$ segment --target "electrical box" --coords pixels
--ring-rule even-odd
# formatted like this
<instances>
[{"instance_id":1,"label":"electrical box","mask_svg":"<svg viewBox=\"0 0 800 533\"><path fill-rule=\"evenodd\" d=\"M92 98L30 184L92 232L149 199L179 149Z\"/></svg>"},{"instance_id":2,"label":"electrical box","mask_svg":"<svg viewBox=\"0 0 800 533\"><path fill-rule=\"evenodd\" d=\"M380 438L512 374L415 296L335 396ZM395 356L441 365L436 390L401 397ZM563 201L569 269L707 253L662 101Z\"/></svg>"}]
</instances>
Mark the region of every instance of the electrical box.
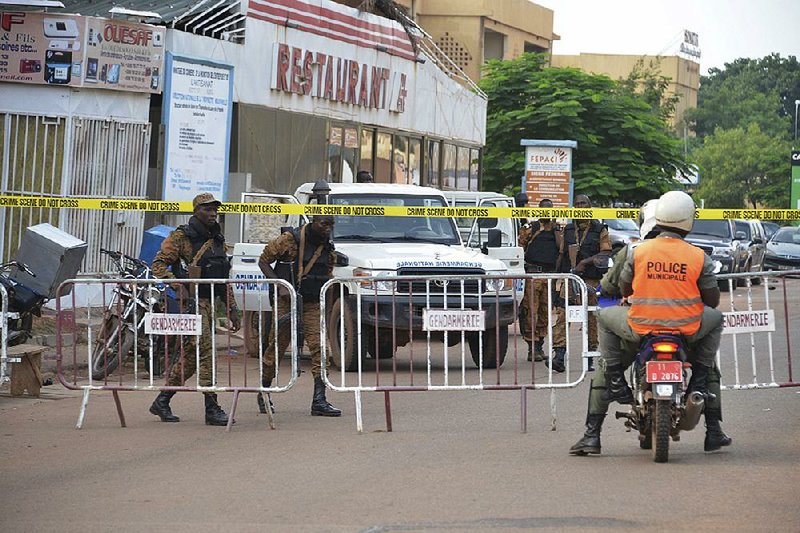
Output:
<instances>
[{"instance_id":1,"label":"electrical box","mask_svg":"<svg viewBox=\"0 0 800 533\"><path fill-rule=\"evenodd\" d=\"M59 285L65 280L75 278L79 271L87 249L87 243L47 223L43 223L26 228L25 232L15 258L19 262L26 264L37 276L33 277L18 268L13 270L11 277L14 281L23 285L39 294L48 298L53 298ZM66 291L62 296L70 292Z\"/></svg>"}]
</instances>

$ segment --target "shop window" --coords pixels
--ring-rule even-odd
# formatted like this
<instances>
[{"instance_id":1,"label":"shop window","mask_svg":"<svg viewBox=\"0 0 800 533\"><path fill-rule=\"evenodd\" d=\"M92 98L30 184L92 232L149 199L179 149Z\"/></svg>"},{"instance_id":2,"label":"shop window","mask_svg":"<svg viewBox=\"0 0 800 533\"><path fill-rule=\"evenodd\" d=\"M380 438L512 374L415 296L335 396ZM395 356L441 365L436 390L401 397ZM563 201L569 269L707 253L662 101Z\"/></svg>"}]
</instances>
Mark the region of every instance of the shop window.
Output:
<instances>
[{"instance_id":1,"label":"shop window","mask_svg":"<svg viewBox=\"0 0 800 533\"><path fill-rule=\"evenodd\" d=\"M342 166L341 181L347 183L355 182L356 168L356 164L359 147L359 140L357 128L344 128L343 133Z\"/></svg>"},{"instance_id":2,"label":"shop window","mask_svg":"<svg viewBox=\"0 0 800 533\"><path fill-rule=\"evenodd\" d=\"M392 135L388 133L378 132L376 139L376 151L375 166L373 176L376 183L391 183L392 147Z\"/></svg>"},{"instance_id":3,"label":"shop window","mask_svg":"<svg viewBox=\"0 0 800 533\"><path fill-rule=\"evenodd\" d=\"M459 146L457 149L456 180L456 190L469 190L470 158L470 148Z\"/></svg>"},{"instance_id":4,"label":"shop window","mask_svg":"<svg viewBox=\"0 0 800 533\"><path fill-rule=\"evenodd\" d=\"M479 174L480 152L479 150L474 149L471 150L470 161L469 188L469 190L474 191L479 191Z\"/></svg>"},{"instance_id":5,"label":"shop window","mask_svg":"<svg viewBox=\"0 0 800 533\"><path fill-rule=\"evenodd\" d=\"M420 185L420 174L421 152L421 141L418 139L410 139L409 143L408 158L408 173L410 177L410 182L415 185Z\"/></svg>"},{"instance_id":6,"label":"shop window","mask_svg":"<svg viewBox=\"0 0 800 533\"><path fill-rule=\"evenodd\" d=\"M449 190L456 189L456 172L457 150L455 145L444 143L443 153L442 176L442 189Z\"/></svg>"},{"instance_id":7,"label":"shop window","mask_svg":"<svg viewBox=\"0 0 800 533\"><path fill-rule=\"evenodd\" d=\"M393 156L393 169L392 182L395 183L406 184L410 183L410 177L408 171L408 138L403 136L395 135L394 137Z\"/></svg>"},{"instance_id":8,"label":"shop window","mask_svg":"<svg viewBox=\"0 0 800 533\"><path fill-rule=\"evenodd\" d=\"M440 141L427 140L426 143L425 162L424 169L424 178L422 185L439 188L440 162Z\"/></svg>"},{"instance_id":9,"label":"shop window","mask_svg":"<svg viewBox=\"0 0 800 533\"><path fill-rule=\"evenodd\" d=\"M359 166L359 170L364 170L373 173L373 155L374 133L372 129L362 129L361 134L361 149Z\"/></svg>"},{"instance_id":10,"label":"shop window","mask_svg":"<svg viewBox=\"0 0 800 533\"><path fill-rule=\"evenodd\" d=\"M343 128L336 126L331 126L329 131L327 155L327 165L328 181L333 182L341 182L342 162L342 152Z\"/></svg>"}]
</instances>

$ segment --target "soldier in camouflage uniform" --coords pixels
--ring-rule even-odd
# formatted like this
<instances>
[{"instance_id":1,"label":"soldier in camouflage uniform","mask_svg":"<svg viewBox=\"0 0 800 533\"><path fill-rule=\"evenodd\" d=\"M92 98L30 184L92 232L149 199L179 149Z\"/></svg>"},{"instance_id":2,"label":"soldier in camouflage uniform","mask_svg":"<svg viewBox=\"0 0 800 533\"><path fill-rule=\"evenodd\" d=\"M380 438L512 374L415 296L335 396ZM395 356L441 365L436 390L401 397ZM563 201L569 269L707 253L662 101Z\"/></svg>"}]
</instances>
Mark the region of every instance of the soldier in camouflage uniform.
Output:
<instances>
[{"instance_id":1,"label":"soldier in camouflage uniform","mask_svg":"<svg viewBox=\"0 0 800 533\"><path fill-rule=\"evenodd\" d=\"M561 241L562 235L556 222L548 219L541 219L521 226L518 243L524 250L526 273L553 273L559 270L561 258ZM544 361L543 343L548 330L549 303L548 279L535 279L526 283L524 296L520 306L520 329L524 339L528 345L528 361ZM553 208L553 202L548 199L542 199L537 206L541 208Z\"/></svg>"},{"instance_id":2,"label":"soldier in camouflage uniform","mask_svg":"<svg viewBox=\"0 0 800 533\"><path fill-rule=\"evenodd\" d=\"M574 455L601 454L600 436L603 424L610 402L603 398L603 393L607 388L605 373L606 369L605 359L601 356L598 361L599 373L591 380L585 433L579 441L569 449L569 453ZM711 394L706 400L704 411L706 430L704 445L704 451L714 451L731 444L733 440L724 433L721 427L721 375L715 363L708 377L708 389ZM620 276L628 255L637 244L633 243L619 250L613 258L613 265L601 280L601 290L603 295L615 298L622 298L619 286ZM639 218L640 237L644 240L657 236L660 232L655 223L655 207L658 200L650 200L641 206ZM623 351L622 364L625 369L632 364L639 347L622 341ZM651 443L643 441L639 444L646 449Z\"/></svg>"},{"instance_id":3,"label":"soldier in camouflage uniform","mask_svg":"<svg viewBox=\"0 0 800 533\"><path fill-rule=\"evenodd\" d=\"M566 225L563 231L563 249L562 265L565 271L570 271L582 277L587 286L587 304L592 307L597 305L596 291L599 286L612 249L607 227L600 220L578 219ZM554 347L553 359L544 362L556 372L564 372L564 358L566 354L566 338L567 330L565 303L556 309L552 343ZM598 342L597 319L594 313L590 313L588 319L588 339L590 352L597 350ZM574 202L574 208L591 208L591 203L587 195L576 195ZM571 245L578 247L574 265L568 252ZM562 299L566 293L562 287ZM593 369L591 360L588 369Z\"/></svg>"},{"instance_id":4,"label":"soldier in camouflage uniform","mask_svg":"<svg viewBox=\"0 0 800 533\"><path fill-rule=\"evenodd\" d=\"M164 240L153 262L152 271L155 277L163 279L194 277L209 279L228 277L230 266L225 250L224 236L216 219L220 202L209 193L201 193L193 199L194 214L187 224L179 227ZM201 317L199 386L213 386L212 378L213 358L211 334L214 323L214 308L211 298L211 285L198 283L197 290L198 299L197 304ZM184 340L180 361L173 365L168 378L168 386L180 386L196 371L196 336L186 336ZM205 392L205 424L218 426L227 425L228 417L219 405L215 393ZM172 413L169 403L176 391L162 391L150 407L150 412L165 422L179 422L179 418ZM231 295L227 293L226 285L215 287L215 296L227 299L232 331L238 331L240 324L239 316ZM194 306L186 305L195 294L190 294L186 284L174 284L173 288L179 293L179 301L184 303L185 311L194 313Z\"/></svg>"},{"instance_id":5,"label":"soldier in camouflage uniform","mask_svg":"<svg viewBox=\"0 0 800 533\"><path fill-rule=\"evenodd\" d=\"M334 225L333 216L313 216L312 222L284 233L271 241L265 246L259 260L259 266L266 277L284 279L294 286L298 295L298 305L302 307L301 314L303 336L311 352L311 369L314 379L314 391L311 409L312 416L338 417L342 412L326 401L325 385L321 377L320 300L320 291L323 284L331 278L336 256L333 244L330 239ZM274 334L273 330L263 360L263 387L270 387L275 374L276 356L274 352ZM278 347L278 356L282 356L291 341L290 320L279 318ZM280 316L290 312L290 299L284 287L278 286L279 295L276 312ZM258 393L259 412L267 413L263 395ZM275 267L270 266L273 262L277 262Z\"/></svg>"}]
</instances>

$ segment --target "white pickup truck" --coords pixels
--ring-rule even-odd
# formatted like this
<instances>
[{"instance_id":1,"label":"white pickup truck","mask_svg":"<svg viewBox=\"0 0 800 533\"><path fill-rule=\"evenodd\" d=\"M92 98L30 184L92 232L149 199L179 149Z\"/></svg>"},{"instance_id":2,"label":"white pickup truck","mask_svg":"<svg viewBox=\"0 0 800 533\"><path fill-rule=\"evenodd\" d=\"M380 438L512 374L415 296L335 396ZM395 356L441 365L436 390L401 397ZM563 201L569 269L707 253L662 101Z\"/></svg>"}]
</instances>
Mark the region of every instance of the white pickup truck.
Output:
<instances>
[{"instance_id":1,"label":"white pickup truck","mask_svg":"<svg viewBox=\"0 0 800 533\"><path fill-rule=\"evenodd\" d=\"M453 218L414 216L337 216L333 236L337 252L347 257L347 265L334 267L334 278L371 276L375 277L465 275L524 275L522 262L515 268L474 248L465 247ZM328 332L334 363L339 365L339 354L341 314L345 313L344 368L351 371L357 364L356 321L360 319L364 351L372 356L391 357L395 346L403 346L410 341L409 331L422 331L422 311L428 304L442 308L442 284L427 284L431 294L426 295L426 282L415 282L380 284L368 288L356 283L346 284L345 303L339 301L337 288L330 310ZM508 326L514 322L514 290L507 280L487 280L484 284L465 283L464 308L477 309L479 304L478 290L482 291L480 303L485 312L485 330L483 334L483 367L492 368L504 360L508 344ZM328 203L332 205L374 206L447 207L448 203L443 193L436 189L411 185L331 183ZM279 227L299 225L301 216L248 215L243 218L241 243L235 244L232 261L232 278L251 279L262 277L257 261L265 242L277 235ZM294 196L245 193L243 201L270 203L298 202L304 204L314 203L313 183L305 183L298 188ZM267 311L268 299L251 290L253 297L238 303L252 321L255 311ZM473 360L479 364L480 332L467 332L466 337ZM447 308L462 308L460 291L454 291L450 285ZM452 345L460 342L461 334L450 334L447 342ZM362 297L361 316L355 317L357 295ZM374 329L377 324L380 333L376 347ZM414 338L422 339L424 334L415 333ZM494 242L501 240L494 232ZM249 289L259 289L254 283Z\"/></svg>"}]
</instances>

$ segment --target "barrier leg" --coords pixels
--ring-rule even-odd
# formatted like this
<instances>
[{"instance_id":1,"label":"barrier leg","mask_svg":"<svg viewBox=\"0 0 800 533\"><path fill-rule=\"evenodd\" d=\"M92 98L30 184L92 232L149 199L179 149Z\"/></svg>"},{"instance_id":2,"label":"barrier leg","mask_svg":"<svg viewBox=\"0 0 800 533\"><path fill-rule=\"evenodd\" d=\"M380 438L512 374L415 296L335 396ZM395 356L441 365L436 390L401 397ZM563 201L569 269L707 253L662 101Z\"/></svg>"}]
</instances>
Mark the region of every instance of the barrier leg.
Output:
<instances>
[{"instance_id":1,"label":"barrier leg","mask_svg":"<svg viewBox=\"0 0 800 533\"><path fill-rule=\"evenodd\" d=\"M88 403L89 397L90 389L86 388L84 391L81 407L79 413L79 417L76 425L76 429L82 429L83 423L85 418L86 408Z\"/></svg>"},{"instance_id":2,"label":"barrier leg","mask_svg":"<svg viewBox=\"0 0 800 533\"><path fill-rule=\"evenodd\" d=\"M521 414L520 412L521 420L521 432L526 434L527 430L527 387L523 386L520 390L521 396Z\"/></svg>"},{"instance_id":3,"label":"barrier leg","mask_svg":"<svg viewBox=\"0 0 800 533\"><path fill-rule=\"evenodd\" d=\"M355 399L356 421L357 425L357 429L358 433L363 433L363 425L361 409L361 390L354 390Z\"/></svg>"},{"instance_id":4,"label":"barrier leg","mask_svg":"<svg viewBox=\"0 0 800 533\"><path fill-rule=\"evenodd\" d=\"M556 402L555 389L551 389L551 396L550 400L551 406L551 431L557 431L556 422Z\"/></svg>"},{"instance_id":5,"label":"barrier leg","mask_svg":"<svg viewBox=\"0 0 800 533\"><path fill-rule=\"evenodd\" d=\"M120 421L121 427L126 427L126 423L122 409L121 403L119 397L118 391L114 390L112 393L115 403L117 411L118 416Z\"/></svg>"},{"instance_id":6,"label":"barrier leg","mask_svg":"<svg viewBox=\"0 0 800 533\"><path fill-rule=\"evenodd\" d=\"M389 391L384 391L385 399L385 412L387 432L392 432L392 423L391 408L390 395Z\"/></svg>"},{"instance_id":7,"label":"barrier leg","mask_svg":"<svg viewBox=\"0 0 800 533\"><path fill-rule=\"evenodd\" d=\"M239 394L239 390L237 389L233 391L233 396L231 408L228 418L226 429L226 433L230 431L233 424L235 414L238 402ZM269 409L266 410L269 411Z\"/></svg>"}]
</instances>

